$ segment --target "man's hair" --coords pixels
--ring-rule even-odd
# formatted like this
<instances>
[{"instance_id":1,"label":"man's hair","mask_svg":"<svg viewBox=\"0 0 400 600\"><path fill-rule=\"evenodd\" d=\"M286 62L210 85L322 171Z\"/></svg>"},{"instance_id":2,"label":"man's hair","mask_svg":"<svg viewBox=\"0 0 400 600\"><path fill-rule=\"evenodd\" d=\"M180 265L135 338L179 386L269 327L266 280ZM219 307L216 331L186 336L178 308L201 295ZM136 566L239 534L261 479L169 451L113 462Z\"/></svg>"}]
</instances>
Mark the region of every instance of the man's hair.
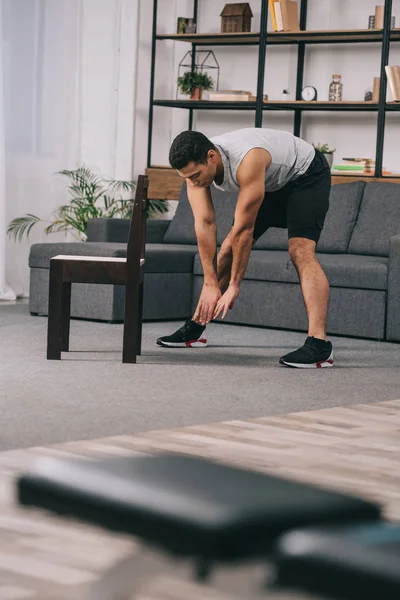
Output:
<instances>
[{"instance_id":1,"label":"man's hair","mask_svg":"<svg viewBox=\"0 0 400 600\"><path fill-rule=\"evenodd\" d=\"M214 145L206 136L199 132L187 130L180 133L174 140L171 146L169 154L169 160L171 167L178 170L184 168L191 162L206 164L207 160L208 151L216 149Z\"/></svg>"}]
</instances>

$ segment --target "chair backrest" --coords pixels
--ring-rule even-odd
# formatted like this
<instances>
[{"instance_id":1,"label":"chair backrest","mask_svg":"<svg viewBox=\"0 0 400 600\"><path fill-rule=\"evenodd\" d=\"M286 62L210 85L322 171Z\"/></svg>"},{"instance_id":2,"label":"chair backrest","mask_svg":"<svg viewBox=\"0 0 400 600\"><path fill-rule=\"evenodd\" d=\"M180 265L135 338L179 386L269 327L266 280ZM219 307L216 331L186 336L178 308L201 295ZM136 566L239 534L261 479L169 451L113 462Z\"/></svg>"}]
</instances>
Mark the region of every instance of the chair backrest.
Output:
<instances>
[{"instance_id":1,"label":"chair backrest","mask_svg":"<svg viewBox=\"0 0 400 600\"><path fill-rule=\"evenodd\" d=\"M140 268L140 260L145 258L146 228L146 219L148 203L148 178L144 175L139 175L137 183L135 197L133 206L132 217L129 231L127 249L127 283L136 283Z\"/></svg>"}]
</instances>

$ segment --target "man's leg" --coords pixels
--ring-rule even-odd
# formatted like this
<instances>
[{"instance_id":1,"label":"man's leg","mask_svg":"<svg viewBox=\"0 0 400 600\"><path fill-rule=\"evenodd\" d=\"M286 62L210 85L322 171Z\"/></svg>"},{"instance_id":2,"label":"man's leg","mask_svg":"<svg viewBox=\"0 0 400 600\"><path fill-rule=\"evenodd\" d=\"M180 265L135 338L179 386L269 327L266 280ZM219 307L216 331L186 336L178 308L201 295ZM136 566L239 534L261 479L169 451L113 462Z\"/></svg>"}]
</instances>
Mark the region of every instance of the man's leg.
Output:
<instances>
[{"instance_id":1,"label":"man's leg","mask_svg":"<svg viewBox=\"0 0 400 600\"><path fill-rule=\"evenodd\" d=\"M297 237L289 239L289 253L292 261L299 275L300 283L308 318L308 336L326 340L326 326L329 298L329 285L328 280L316 256L316 245L315 241L304 238Z\"/></svg>"},{"instance_id":2,"label":"man's leg","mask_svg":"<svg viewBox=\"0 0 400 600\"><path fill-rule=\"evenodd\" d=\"M304 301L308 318L308 334L305 344L300 348L280 358L280 363L289 366L301 368L329 367L333 365L333 355L332 344L326 340L327 316L329 301L329 284L326 276L316 256L316 248L324 223L329 204L329 198L331 183L331 176L329 166L321 153L316 152L314 159L306 173L293 182L289 187L287 200L288 214L288 231L289 239L288 248L291 259L298 273Z\"/></svg>"}]
</instances>

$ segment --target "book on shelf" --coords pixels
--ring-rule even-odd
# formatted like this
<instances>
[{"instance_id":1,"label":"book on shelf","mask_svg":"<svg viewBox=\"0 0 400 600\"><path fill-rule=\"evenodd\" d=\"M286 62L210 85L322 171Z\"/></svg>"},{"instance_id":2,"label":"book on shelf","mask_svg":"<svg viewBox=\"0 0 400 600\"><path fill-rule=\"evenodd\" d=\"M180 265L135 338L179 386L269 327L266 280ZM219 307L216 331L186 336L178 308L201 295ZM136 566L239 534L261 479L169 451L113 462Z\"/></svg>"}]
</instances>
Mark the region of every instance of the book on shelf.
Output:
<instances>
[{"instance_id":1,"label":"book on shelf","mask_svg":"<svg viewBox=\"0 0 400 600\"><path fill-rule=\"evenodd\" d=\"M299 24L299 12L296 0L269 0L269 6L273 30L278 32L283 31L300 31Z\"/></svg>"},{"instance_id":2,"label":"book on shelf","mask_svg":"<svg viewBox=\"0 0 400 600\"><path fill-rule=\"evenodd\" d=\"M367 158L342 158L343 163L332 165L332 173L361 174L373 174L375 170L375 161L371 159Z\"/></svg>"},{"instance_id":3,"label":"book on shelf","mask_svg":"<svg viewBox=\"0 0 400 600\"><path fill-rule=\"evenodd\" d=\"M387 78L390 89L391 90L392 100L396 102L400 102L400 66L394 66L386 65L385 68Z\"/></svg>"},{"instance_id":4,"label":"book on shelf","mask_svg":"<svg viewBox=\"0 0 400 600\"><path fill-rule=\"evenodd\" d=\"M249 91L235 90L219 90L215 91L210 91L208 98L211 101L256 101L256 96ZM269 96L265 95L263 97L263 101L267 101Z\"/></svg>"}]
</instances>

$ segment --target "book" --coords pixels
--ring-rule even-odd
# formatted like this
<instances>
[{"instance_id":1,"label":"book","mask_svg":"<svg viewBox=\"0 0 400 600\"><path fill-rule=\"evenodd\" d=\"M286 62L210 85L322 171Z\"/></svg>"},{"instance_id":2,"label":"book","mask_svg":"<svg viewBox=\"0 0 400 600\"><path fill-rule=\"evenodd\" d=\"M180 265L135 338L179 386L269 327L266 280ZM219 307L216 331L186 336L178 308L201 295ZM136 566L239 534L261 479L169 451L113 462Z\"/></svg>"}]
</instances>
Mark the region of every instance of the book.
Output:
<instances>
[{"instance_id":1,"label":"book","mask_svg":"<svg viewBox=\"0 0 400 600\"><path fill-rule=\"evenodd\" d=\"M295 0L280 0L284 31L300 31L299 22L299 16L298 5Z\"/></svg>"},{"instance_id":2,"label":"book","mask_svg":"<svg viewBox=\"0 0 400 600\"><path fill-rule=\"evenodd\" d=\"M364 165L345 165L341 164L343 165L335 165L331 168L333 168L333 170L344 171L363 171L364 169Z\"/></svg>"},{"instance_id":3,"label":"book","mask_svg":"<svg viewBox=\"0 0 400 600\"><path fill-rule=\"evenodd\" d=\"M392 97L392 100L396 102L400 102L400 66L390 66L385 66L385 70Z\"/></svg>"},{"instance_id":4,"label":"book","mask_svg":"<svg viewBox=\"0 0 400 600\"><path fill-rule=\"evenodd\" d=\"M375 19L374 28L377 29L383 29L384 23L384 6L380 5L375 7Z\"/></svg>"},{"instance_id":5,"label":"book","mask_svg":"<svg viewBox=\"0 0 400 600\"><path fill-rule=\"evenodd\" d=\"M275 0L274 5L275 14L276 22L277 26L276 31L283 31L284 29L282 11L282 6L280 2Z\"/></svg>"},{"instance_id":6,"label":"book","mask_svg":"<svg viewBox=\"0 0 400 600\"><path fill-rule=\"evenodd\" d=\"M274 31L277 31L277 24L276 20L274 4L274 0L268 0L268 3L271 17L272 25Z\"/></svg>"}]
</instances>

